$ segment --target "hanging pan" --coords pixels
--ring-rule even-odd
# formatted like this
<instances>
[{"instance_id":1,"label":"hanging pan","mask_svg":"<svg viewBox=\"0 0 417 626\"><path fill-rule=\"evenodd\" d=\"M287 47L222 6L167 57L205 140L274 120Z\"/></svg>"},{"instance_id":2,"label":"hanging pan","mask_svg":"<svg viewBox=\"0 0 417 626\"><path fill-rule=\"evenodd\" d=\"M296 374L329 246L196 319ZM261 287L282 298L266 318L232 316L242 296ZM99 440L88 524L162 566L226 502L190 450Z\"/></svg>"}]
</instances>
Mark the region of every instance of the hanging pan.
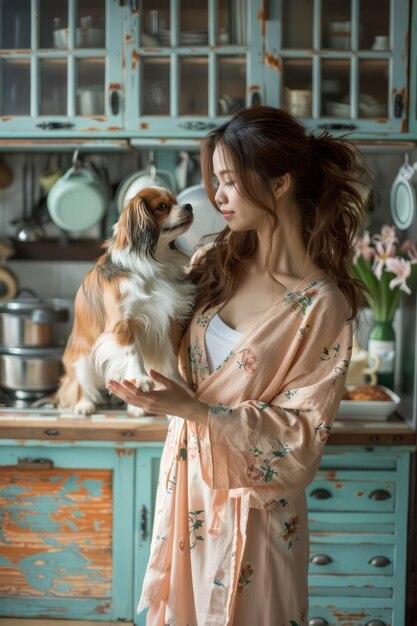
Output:
<instances>
[{"instance_id":1,"label":"hanging pan","mask_svg":"<svg viewBox=\"0 0 417 626\"><path fill-rule=\"evenodd\" d=\"M409 228L416 216L417 209L416 188L416 181L414 180L416 173L413 166L406 162L400 169L392 185L390 195L390 201L391 213L395 226L401 230L405 230Z\"/></svg>"}]
</instances>

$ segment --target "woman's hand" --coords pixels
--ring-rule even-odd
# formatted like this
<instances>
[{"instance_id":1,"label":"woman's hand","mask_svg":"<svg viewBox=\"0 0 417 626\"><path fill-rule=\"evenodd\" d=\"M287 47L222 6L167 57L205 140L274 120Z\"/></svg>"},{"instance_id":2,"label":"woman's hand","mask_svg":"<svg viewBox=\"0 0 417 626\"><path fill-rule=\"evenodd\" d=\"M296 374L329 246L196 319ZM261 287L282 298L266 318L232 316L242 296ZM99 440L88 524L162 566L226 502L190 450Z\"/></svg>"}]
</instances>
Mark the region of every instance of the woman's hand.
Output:
<instances>
[{"instance_id":1,"label":"woman's hand","mask_svg":"<svg viewBox=\"0 0 417 626\"><path fill-rule=\"evenodd\" d=\"M135 386L131 381L125 380L118 382L111 379L107 385L107 390L121 399L128 404L138 407L149 413L157 415L174 415L203 424L207 424L208 404L195 400L191 394L181 385L153 370L149 370L149 375L151 379L165 388L157 389L145 392Z\"/></svg>"}]
</instances>

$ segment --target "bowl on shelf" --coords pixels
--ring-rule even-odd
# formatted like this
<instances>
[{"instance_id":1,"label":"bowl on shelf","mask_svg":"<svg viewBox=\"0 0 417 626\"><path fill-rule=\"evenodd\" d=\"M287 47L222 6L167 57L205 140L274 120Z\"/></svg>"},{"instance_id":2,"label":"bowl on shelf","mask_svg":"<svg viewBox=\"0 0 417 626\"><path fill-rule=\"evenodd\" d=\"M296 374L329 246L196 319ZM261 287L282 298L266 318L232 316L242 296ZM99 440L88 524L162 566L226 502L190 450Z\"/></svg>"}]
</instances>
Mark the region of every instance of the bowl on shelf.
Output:
<instances>
[{"instance_id":1,"label":"bowl on shelf","mask_svg":"<svg viewBox=\"0 0 417 626\"><path fill-rule=\"evenodd\" d=\"M53 36L54 46L59 49L69 49L69 28L62 28L53 31ZM83 40L83 36L81 28L77 28L75 32L75 37L74 46L77 48L81 46Z\"/></svg>"},{"instance_id":2,"label":"bowl on shelf","mask_svg":"<svg viewBox=\"0 0 417 626\"><path fill-rule=\"evenodd\" d=\"M387 108L386 104L381 103L374 97L368 94L359 94L358 111L360 117L372 117L387 116ZM327 101L324 103L325 113L334 117L341 117L346 118L350 117L350 107L349 96L339 102L331 101Z\"/></svg>"},{"instance_id":3,"label":"bowl on shelf","mask_svg":"<svg viewBox=\"0 0 417 626\"><path fill-rule=\"evenodd\" d=\"M379 420L386 420L397 408L401 400L399 396L390 389L384 386L380 386L389 396L390 400L341 400L339 409L337 415L339 417L344 417L350 419L361 420L366 419L378 421ZM354 390L354 386L347 386L348 391Z\"/></svg>"},{"instance_id":4,"label":"bowl on shelf","mask_svg":"<svg viewBox=\"0 0 417 626\"><path fill-rule=\"evenodd\" d=\"M76 28L75 35L74 47L77 48L87 47L92 48L101 48L105 46L105 30L102 28L89 27L87 28ZM53 31L53 39L55 48L62 49L69 49L69 28L62 28Z\"/></svg>"},{"instance_id":5,"label":"bowl on shelf","mask_svg":"<svg viewBox=\"0 0 417 626\"><path fill-rule=\"evenodd\" d=\"M105 46L105 29L101 28L90 27L85 29L85 31L83 34L83 46L86 47L101 48Z\"/></svg>"},{"instance_id":6,"label":"bowl on shelf","mask_svg":"<svg viewBox=\"0 0 417 626\"><path fill-rule=\"evenodd\" d=\"M93 87L77 88L78 113L81 115L104 115L104 90L103 86L91 86Z\"/></svg>"}]
</instances>

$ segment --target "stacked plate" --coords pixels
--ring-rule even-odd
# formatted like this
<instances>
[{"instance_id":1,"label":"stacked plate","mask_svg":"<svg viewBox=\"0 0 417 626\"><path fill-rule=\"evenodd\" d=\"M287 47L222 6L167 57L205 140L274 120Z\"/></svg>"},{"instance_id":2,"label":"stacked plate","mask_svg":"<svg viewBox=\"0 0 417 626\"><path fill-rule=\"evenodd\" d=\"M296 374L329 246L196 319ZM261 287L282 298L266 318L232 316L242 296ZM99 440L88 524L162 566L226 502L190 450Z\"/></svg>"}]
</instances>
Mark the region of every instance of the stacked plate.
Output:
<instances>
[{"instance_id":1,"label":"stacked plate","mask_svg":"<svg viewBox=\"0 0 417 626\"><path fill-rule=\"evenodd\" d=\"M359 96L359 102L358 106L359 110L359 117L374 117L387 116L387 105L379 103L374 97L367 94L363 94ZM347 98L339 102L334 102L328 101L324 103L326 113L334 117L349 118L351 114L350 104Z\"/></svg>"},{"instance_id":2,"label":"stacked plate","mask_svg":"<svg viewBox=\"0 0 417 626\"><path fill-rule=\"evenodd\" d=\"M184 46L189 46L208 45L208 31L184 31L180 32L179 39L179 45ZM169 47L171 44L171 30L161 30L158 34L158 40L160 44L165 47Z\"/></svg>"}]
</instances>

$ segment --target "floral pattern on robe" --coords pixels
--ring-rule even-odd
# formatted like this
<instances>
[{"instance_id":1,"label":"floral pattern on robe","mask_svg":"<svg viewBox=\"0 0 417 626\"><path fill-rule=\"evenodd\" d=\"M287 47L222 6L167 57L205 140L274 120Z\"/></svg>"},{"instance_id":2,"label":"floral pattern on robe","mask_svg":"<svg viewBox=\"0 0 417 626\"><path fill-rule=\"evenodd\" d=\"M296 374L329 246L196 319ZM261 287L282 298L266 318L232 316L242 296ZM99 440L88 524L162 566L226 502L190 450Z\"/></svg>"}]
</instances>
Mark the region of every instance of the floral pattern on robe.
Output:
<instances>
[{"instance_id":1,"label":"floral pattern on robe","mask_svg":"<svg viewBox=\"0 0 417 626\"><path fill-rule=\"evenodd\" d=\"M342 293L323 270L301 281L295 290L275 302L241 338L221 365L210 374L206 365L205 330L214 313L221 312L222 305L196 311L182 342L180 353L180 369L186 381L196 392L196 397L209 405L207 426L175 417L171 420L161 462L151 553L138 610L148 607L147 626L230 626L307 624L308 528L305 489L314 479L342 395L351 353L352 329L349 307Z\"/></svg>"}]
</instances>

